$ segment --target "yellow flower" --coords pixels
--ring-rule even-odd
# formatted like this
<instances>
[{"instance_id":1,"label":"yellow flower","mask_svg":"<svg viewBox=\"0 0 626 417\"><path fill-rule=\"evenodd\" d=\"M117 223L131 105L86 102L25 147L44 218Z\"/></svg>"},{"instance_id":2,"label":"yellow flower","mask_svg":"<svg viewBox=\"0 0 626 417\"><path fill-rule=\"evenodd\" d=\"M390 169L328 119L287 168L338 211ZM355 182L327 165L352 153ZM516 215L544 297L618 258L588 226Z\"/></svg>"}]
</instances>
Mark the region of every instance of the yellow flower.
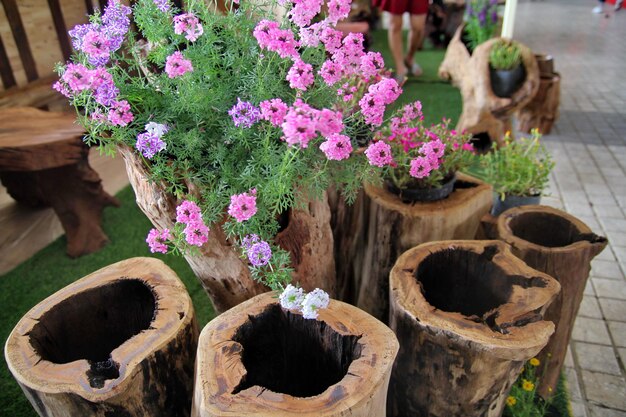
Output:
<instances>
[{"instance_id":1,"label":"yellow flower","mask_svg":"<svg viewBox=\"0 0 626 417\"><path fill-rule=\"evenodd\" d=\"M533 358L529 360L530 365L531 365L535 367L540 365L540 363L539 359L535 358Z\"/></svg>"},{"instance_id":2,"label":"yellow flower","mask_svg":"<svg viewBox=\"0 0 626 417\"><path fill-rule=\"evenodd\" d=\"M522 384L522 388L526 391L531 391L533 390L535 386L533 382L529 381L524 379Z\"/></svg>"},{"instance_id":3,"label":"yellow flower","mask_svg":"<svg viewBox=\"0 0 626 417\"><path fill-rule=\"evenodd\" d=\"M509 406L513 406L515 405L517 401L515 397L509 395L506 401Z\"/></svg>"}]
</instances>

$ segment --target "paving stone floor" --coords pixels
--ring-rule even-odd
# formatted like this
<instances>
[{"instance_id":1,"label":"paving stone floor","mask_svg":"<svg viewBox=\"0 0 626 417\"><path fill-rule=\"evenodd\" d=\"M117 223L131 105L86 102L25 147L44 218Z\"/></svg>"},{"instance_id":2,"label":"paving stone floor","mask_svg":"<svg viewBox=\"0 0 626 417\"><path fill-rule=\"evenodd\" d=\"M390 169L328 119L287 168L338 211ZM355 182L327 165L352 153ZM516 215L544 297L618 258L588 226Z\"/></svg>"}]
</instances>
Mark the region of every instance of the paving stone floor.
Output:
<instances>
[{"instance_id":1,"label":"paving stone floor","mask_svg":"<svg viewBox=\"0 0 626 417\"><path fill-rule=\"evenodd\" d=\"M565 369L570 390L574 417L626 417L626 157L626 9L614 13L611 5L606 5L607 14L595 15L590 12L597 3L591 0L547 0L541 1L519 0L514 37L538 52L549 53L555 57L555 67L562 77L560 118L550 135L545 136L545 142L557 160L550 186L552 195L542 202L563 209L581 219L597 233L608 237L610 244L592 263L591 277L576 321Z\"/></svg>"}]
</instances>

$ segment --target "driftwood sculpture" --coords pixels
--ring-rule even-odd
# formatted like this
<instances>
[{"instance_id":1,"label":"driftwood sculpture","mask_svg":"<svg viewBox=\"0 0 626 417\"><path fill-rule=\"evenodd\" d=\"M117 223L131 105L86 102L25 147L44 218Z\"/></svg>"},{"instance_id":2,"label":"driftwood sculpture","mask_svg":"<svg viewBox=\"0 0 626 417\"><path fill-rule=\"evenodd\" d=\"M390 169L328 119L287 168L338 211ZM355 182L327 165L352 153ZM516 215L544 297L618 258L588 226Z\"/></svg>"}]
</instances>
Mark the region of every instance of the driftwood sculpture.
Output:
<instances>
[{"instance_id":1,"label":"driftwood sculpture","mask_svg":"<svg viewBox=\"0 0 626 417\"><path fill-rule=\"evenodd\" d=\"M528 133L536 127L542 134L550 134L553 125L559 116L560 94L560 83L561 77L557 72L547 76L542 75L540 79L540 86L536 95L528 104L520 109L517 115L519 123L519 130Z\"/></svg>"},{"instance_id":2,"label":"driftwood sculpture","mask_svg":"<svg viewBox=\"0 0 626 417\"><path fill-rule=\"evenodd\" d=\"M565 356L575 320L590 270L590 261L603 250L608 243L606 238L596 235L580 220L560 210L545 206L525 206L508 210L499 216L497 226L499 238L512 246L513 253L533 268L546 273L558 280L562 287L562 291L546 313L545 318L555 323L556 329L547 346L543 349L540 358L547 368L538 391L544 398L550 395L550 389L554 392Z\"/></svg>"},{"instance_id":3,"label":"driftwood sculpture","mask_svg":"<svg viewBox=\"0 0 626 417\"><path fill-rule=\"evenodd\" d=\"M384 417L389 379L392 365L398 350L398 342L391 330L366 313L348 304L332 300L328 308L320 310L318 320L304 320L300 314L283 310L272 293L256 297L224 313L209 323L201 333L197 358L195 389L192 413L194 417L260 416L269 417L337 417L342 416L365 417Z\"/></svg>"},{"instance_id":4,"label":"driftwood sculpture","mask_svg":"<svg viewBox=\"0 0 626 417\"><path fill-rule=\"evenodd\" d=\"M498 241L440 241L421 245L406 252L399 258L390 274L391 307L390 326L400 340L400 352L392 370L387 416L392 417L500 417L510 388L515 381L525 361L536 355L547 342L555 326L541 316L559 291L559 284L551 277L530 268L512 254L508 246Z\"/></svg>"},{"instance_id":5,"label":"driftwood sculpture","mask_svg":"<svg viewBox=\"0 0 626 417\"><path fill-rule=\"evenodd\" d=\"M5 356L9 369L39 415L49 417L98 417L121 416L182 417L189 416L190 410L198 329L191 300L184 286L173 271L162 262L152 258L133 258L106 267L77 281L49 297L30 310L19 322L8 338L5 349Z\"/></svg>"},{"instance_id":6,"label":"driftwood sculpture","mask_svg":"<svg viewBox=\"0 0 626 417\"><path fill-rule=\"evenodd\" d=\"M367 226L367 240L361 240L359 251L364 252L357 306L384 322L388 321L388 307L389 299L388 286L389 272L400 255L405 251L422 243L450 239L474 239L481 217L488 212L492 202L492 190L490 186L468 176L459 175L454 190L446 199L431 202L405 203L396 195L383 188L366 186L365 190L369 203Z\"/></svg>"},{"instance_id":7,"label":"driftwood sculpture","mask_svg":"<svg viewBox=\"0 0 626 417\"><path fill-rule=\"evenodd\" d=\"M455 130L464 131L477 135L487 135L490 143L483 145L487 147L494 143L502 145L505 132L512 131L511 117L513 113L527 104L535 95L539 87L539 75L537 62L531 50L520 43L523 66L525 66L526 76L525 82L511 98L499 98L493 92L491 86L489 60L490 49L498 39L492 39L477 46L471 55L462 40L464 24L458 29L449 45L442 63L439 68L439 77L446 80L450 80L461 92L463 103L462 113Z\"/></svg>"},{"instance_id":8,"label":"driftwood sculpture","mask_svg":"<svg viewBox=\"0 0 626 417\"><path fill-rule=\"evenodd\" d=\"M333 295L335 290L335 279L332 232L330 226L330 213L327 200L310 202L303 210L290 210L284 230L277 235L276 240L283 248L290 251L295 272L293 279L308 291L318 287ZM185 255L186 259L210 298L216 311L222 312L269 289L252 280L247 262L239 256L238 252L218 225L212 226L208 242L201 247L199 256ZM124 158L130 182L135 192L138 206L158 229L172 228L174 224L176 202L174 196L167 193L164 185L151 181L147 167L132 149L121 147L120 152Z\"/></svg>"}]
</instances>

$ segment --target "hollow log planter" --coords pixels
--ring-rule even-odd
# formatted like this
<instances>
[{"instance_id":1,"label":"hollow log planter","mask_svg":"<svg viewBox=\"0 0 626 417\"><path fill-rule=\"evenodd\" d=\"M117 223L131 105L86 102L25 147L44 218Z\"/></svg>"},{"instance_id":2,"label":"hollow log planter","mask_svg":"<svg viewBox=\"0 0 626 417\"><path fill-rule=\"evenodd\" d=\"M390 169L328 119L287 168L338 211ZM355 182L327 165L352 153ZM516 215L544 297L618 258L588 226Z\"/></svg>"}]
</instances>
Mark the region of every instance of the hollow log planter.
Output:
<instances>
[{"instance_id":1,"label":"hollow log planter","mask_svg":"<svg viewBox=\"0 0 626 417\"><path fill-rule=\"evenodd\" d=\"M489 40L477 46L471 55L462 40L464 25L461 25L457 30L447 49L444 59L439 68L439 77L446 80L450 80L461 92L463 103L462 112L455 130L464 131L477 135L488 135L489 143L484 145L485 149L493 143L504 145L503 138L506 131L512 131L511 116L518 110L528 104L538 91L539 85L539 73L537 61L531 50L523 44L519 44L521 50L522 62L526 71L526 79L523 85L509 98L499 98L492 91L490 75L489 58L491 47L499 38Z\"/></svg>"},{"instance_id":2,"label":"hollow log planter","mask_svg":"<svg viewBox=\"0 0 626 417\"><path fill-rule=\"evenodd\" d=\"M384 417L389 379L392 365L398 350L398 342L391 330L369 315L353 306L332 299L328 308L320 310L318 320L304 320L300 314L281 309L274 294L267 293L258 296L224 313L209 323L202 331L199 343L192 417L245 417L249 416L282 417L300 416L309 417Z\"/></svg>"},{"instance_id":3,"label":"hollow log planter","mask_svg":"<svg viewBox=\"0 0 626 417\"><path fill-rule=\"evenodd\" d=\"M519 130L522 132L530 133L532 129L537 128L543 134L550 134L553 125L559 116L560 94L560 85L561 77L557 72L546 76L542 74L540 81L540 86L536 95L532 100L518 111L517 116L519 124Z\"/></svg>"},{"instance_id":4,"label":"hollow log planter","mask_svg":"<svg viewBox=\"0 0 626 417\"><path fill-rule=\"evenodd\" d=\"M302 210L290 210L287 224L284 230L277 235L276 240L283 248L291 252L294 271L294 280L308 291L318 287L333 295L335 290L335 279L332 232L330 228L330 211L326 200L309 202ZM187 261L210 298L216 312L221 313L269 289L252 279L247 261L241 258L233 243L229 241L219 225L212 225L207 242L199 249L200 255L184 255ZM177 200L167 192L164 184L152 181L147 167L134 150L128 147L120 147L119 150L124 159L129 179L135 193L138 206L157 229L172 229L175 223ZM190 183L189 188L192 192L196 188Z\"/></svg>"},{"instance_id":5,"label":"hollow log planter","mask_svg":"<svg viewBox=\"0 0 626 417\"><path fill-rule=\"evenodd\" d=\"M559 291L559 283L548 275L532 269L512 254L509 247L500 241L455 241L427 243L409 250L399 258L390 275L391 306L390 325L400 341L400 350L392 372L389 396L388 417L500 417L510 388L515 381L525 361L536 355L547 342L554 329L553 323L543 320L542 314Z\"/></svg>"},{"instance_id":6,"label":"hollow log planter","mask_svg":"<svg viewBox=\"0 0 626 417\"><path fill-rule=\"evenodd\" d=\"M147 416L156 417L189 416L192 397L194 364L198 335L197 325L191 300L184 286L173 271L162 262L152 258L132 258L101 269L60 290L34 307L19 321L6 342L5 357L10 371L39 415L49 417L72 417Z\"/></svg>"},{"instance_id":7,"label":"hollow log planter","mask_svg":"<svg viewBox=\"0 0 626 417\"><path fill-rule=\"evenodd\" d=\"M458 178L453 192L445 199L431 202L411 203L403 203L399 197L384 188L366 186L365 191L369 200L367 239L364 250L363 263L357 306L383 321L387 323L389 310L389 296L388 289L389 273L399 256L405 251L419 244L432 241L452 239L473 239L477 231L480 220L490 209L492 200L492 187L466 175L458 174Z\"/></svg>"},{"instance_id":8,"label":"hollow log planter","mask_svg":"<svg viewBox=\"0 0 626 417\"><path fill-rule=\"evenodd\" d=\"M591 229L578 219L558 209L538 205L509 209L499 216L497 225L498 237L512 246L512 252L530 266L555 278L561 285L562 291L546 313L545 318L554 322L556 326L555 332L539 357L546 369L541 381L538 391L544 398L550 396L550 388L554 392L566 354L574 323L590 271L590 261L603 250L608 243L607 239L592 233Z\"/></svg>"}]
</instances>

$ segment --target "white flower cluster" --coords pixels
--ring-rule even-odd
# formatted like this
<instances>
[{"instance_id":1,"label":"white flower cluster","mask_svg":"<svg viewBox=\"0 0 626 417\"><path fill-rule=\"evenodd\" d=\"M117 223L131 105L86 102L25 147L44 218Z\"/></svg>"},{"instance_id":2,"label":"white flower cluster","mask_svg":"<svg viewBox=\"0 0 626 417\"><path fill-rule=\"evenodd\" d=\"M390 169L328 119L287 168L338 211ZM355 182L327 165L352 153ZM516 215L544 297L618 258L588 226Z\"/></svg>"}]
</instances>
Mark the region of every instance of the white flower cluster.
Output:
<instances>
[{"instance_id":1,"label":"white flower cluster","mask_svg":"<svg viewBox=\"0 0 626 417\"><path fill-rule=\"evenodd\" d=\"M317 319L319 309L325 308L328 306L330 299L329 295L324 291L318 288L307 294L305 294L302 288L297 288L290 284L284 289L279 298L281 306L286 309L301 311L304 318L307 319Z\"/></svg>"}]
</instances>

